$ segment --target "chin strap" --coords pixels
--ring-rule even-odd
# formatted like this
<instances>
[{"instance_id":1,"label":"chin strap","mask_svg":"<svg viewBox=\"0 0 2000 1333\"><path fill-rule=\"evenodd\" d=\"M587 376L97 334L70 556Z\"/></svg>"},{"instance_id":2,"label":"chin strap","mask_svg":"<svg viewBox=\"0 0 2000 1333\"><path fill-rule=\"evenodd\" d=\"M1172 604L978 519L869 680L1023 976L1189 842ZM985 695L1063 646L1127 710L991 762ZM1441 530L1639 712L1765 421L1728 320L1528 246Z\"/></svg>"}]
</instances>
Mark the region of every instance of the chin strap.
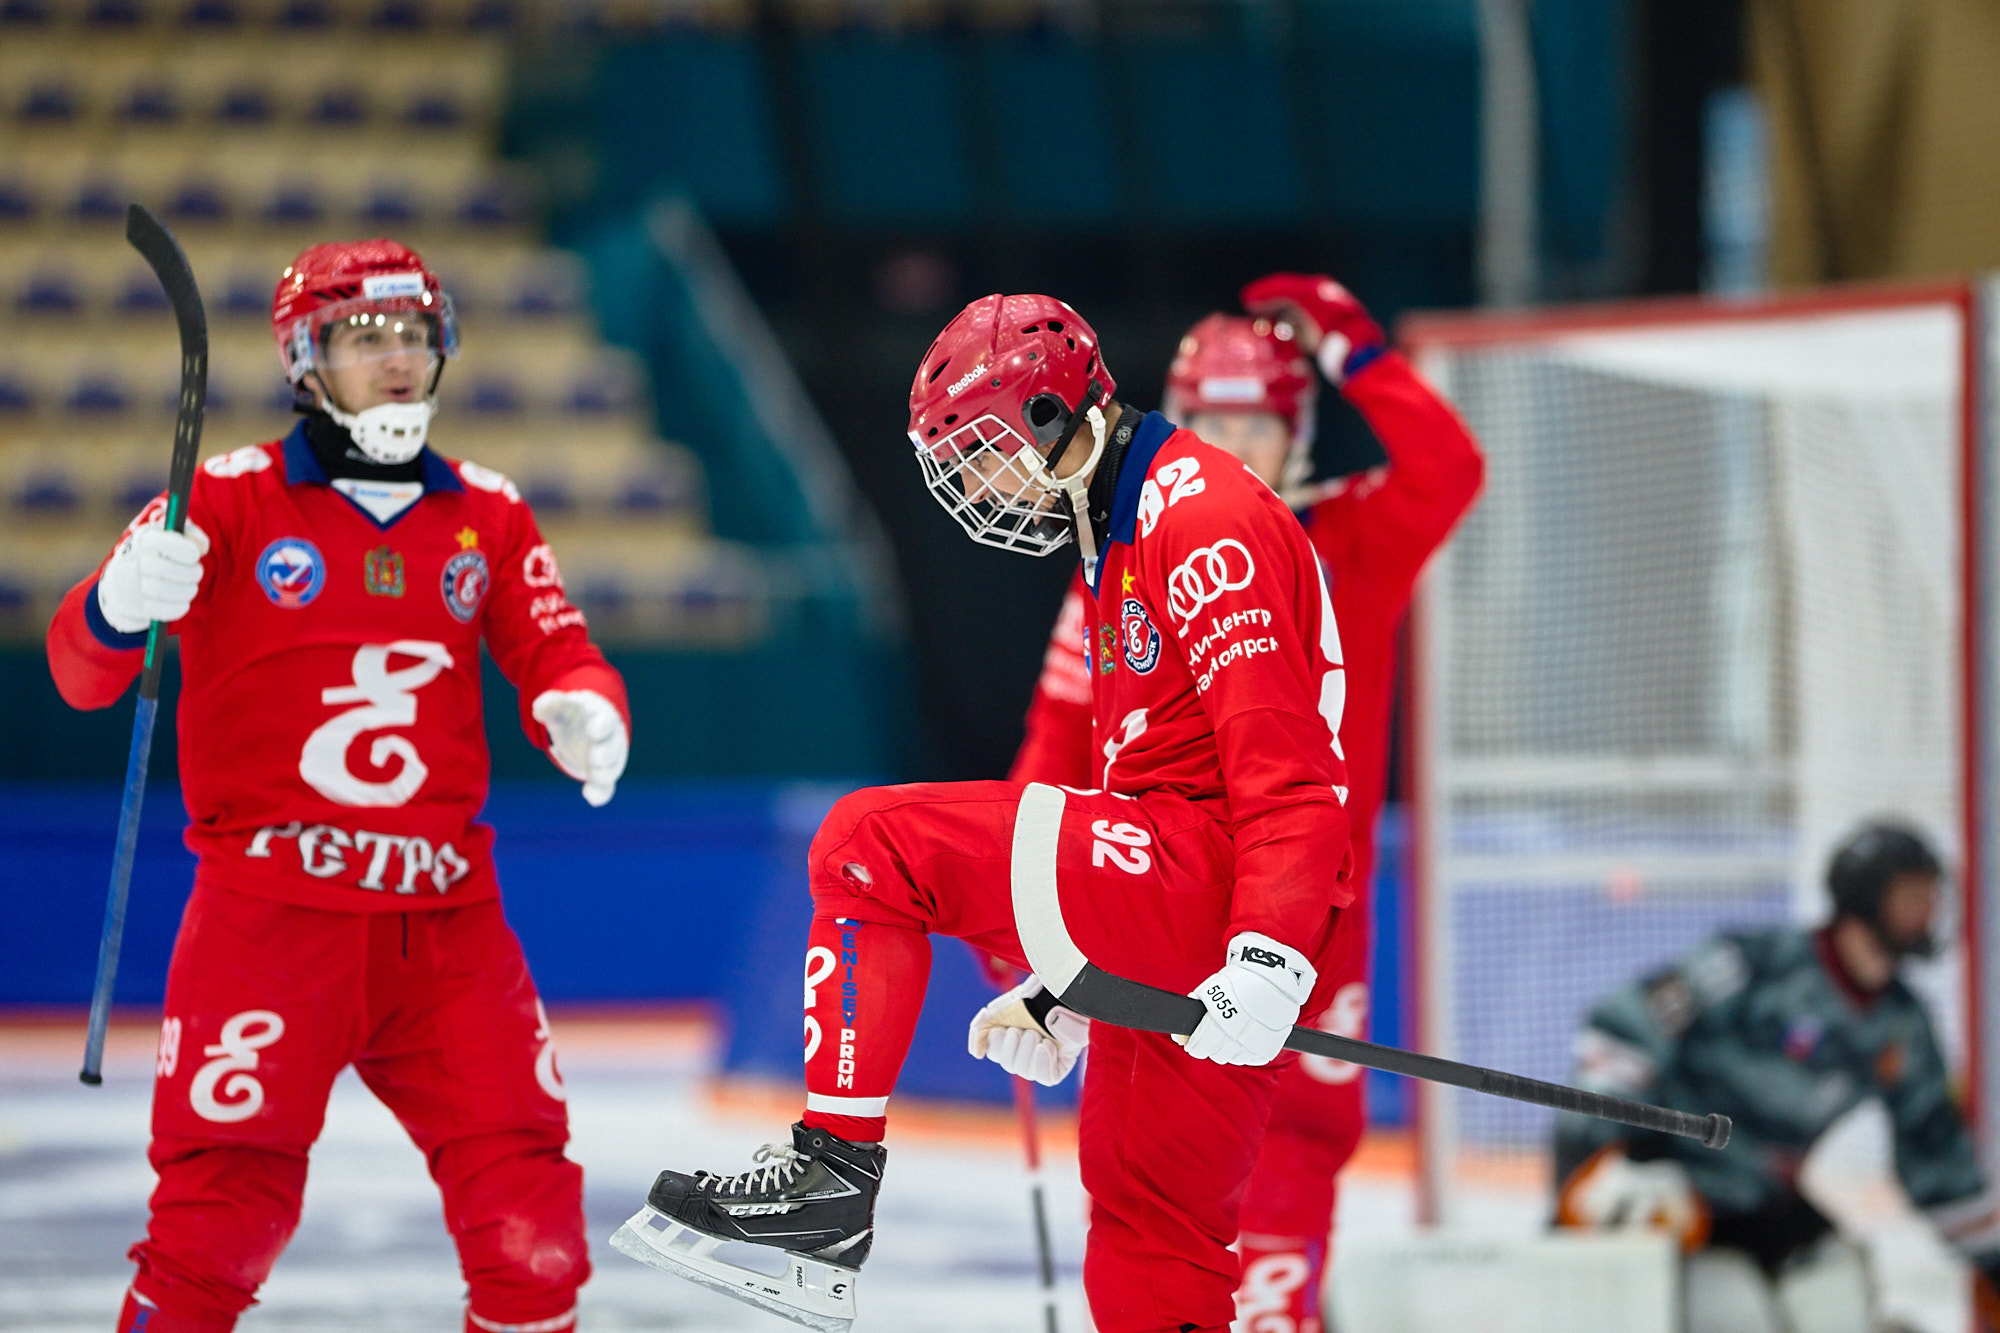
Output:
<instances>
[{"instance_id":1,"label":"chin strap","mask_svg":"<svg viewBox=\"0 0 2000 1333\"><path fill-rule=\"evenodd\" d=\"M1093 445L1089 458L1068 478L1057 481L1057 485L1072 514L1081 552L1086 579L1094 581L1099 555L1089 511L1088 492L1091 478L1104 453L1107 437L1106 421L1100 408L1094 405L1088 409L1087 418L1093 433Z\"/></svg>"}]
</instances>

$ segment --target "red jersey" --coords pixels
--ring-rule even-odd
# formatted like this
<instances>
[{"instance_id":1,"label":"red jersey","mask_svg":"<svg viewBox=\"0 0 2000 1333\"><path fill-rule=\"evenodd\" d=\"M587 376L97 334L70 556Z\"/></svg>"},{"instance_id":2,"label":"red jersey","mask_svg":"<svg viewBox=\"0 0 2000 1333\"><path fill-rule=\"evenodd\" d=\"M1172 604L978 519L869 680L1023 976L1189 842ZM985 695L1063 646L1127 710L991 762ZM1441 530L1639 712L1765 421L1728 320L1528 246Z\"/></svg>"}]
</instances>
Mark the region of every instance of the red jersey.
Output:
<instances>
[{"instance_id":1,"label":"red jersey","mask_svg":"<svg viewBox=\"0 0 2000 1333\"><path fill-rule=\"evenodd\" d=\"M1154 413L1139 424L1123 458L1095 586L1085 588L1082 618L1091 653L1092 737L1086 786L1124 794L1162 791L1223 806L1232 829L1235 877L1230 934L1255 930L1316 956L1330 943L1334 910L1349 903L1346 779L1337 734L1345 687L1339 636L1317 560L1300 527L1276 496L1234 459Z\"/></svg>"},{"instance_id":2,"label":"red jersey","mask_svg":"<svg viewBox=\"0 0 2000 1333\"><path fill-rule=\"evenodd\" d=\"M1339 732L1353 788L1347 806L1353 841L1355 881L1364 891L1372 871L1373 829L1386 792L1397 630L1423 566L1471 506L1483 479L1483 456L1462 419L1399 354L1387 351L1345 381L1343 396L1363 414L1389 457L1385 465L1350 478L1300 518L1324 567L1345 655L1346 705ZM1027 733L1009 775L1014 780L1090 786L1090 695L1076 683L1089 669L1081 615L1090 591L1079 573L1057 621L1027 718Z\"/></svg>"},{"instance_id":3,"label":"red jersey","mask_svg":"<svg viewBox=\"0 0 2000 1333\"><path fill-rule=\"evenodd\" d=\"M454 907L496 896L491 829L474 820L486 797L490 768L481 719L481 638L520 695L523 727L545 749L549 736L527 711L545 689L588 689L609 699L631 725L622 680L588 638L582 613L568 603L554 557L513 483L490 469L422 452L422 497L385 523L332 486L305 439L302 422L287 438L209 459L195 474L188 515L210 538L201 586L188 614L171 626L181 643L182 689L177 712L182 791L191 819L184 841L200 858L200 880L265 898L324 909L370 912ZM48 632L50 667L63 698L77 708L102 708L116 701L142 669L144 634L123 635L103 620L93 576L68 592ZM150 522L165 505L162 496L133 522Z\"/></svg>"}]
</instances>

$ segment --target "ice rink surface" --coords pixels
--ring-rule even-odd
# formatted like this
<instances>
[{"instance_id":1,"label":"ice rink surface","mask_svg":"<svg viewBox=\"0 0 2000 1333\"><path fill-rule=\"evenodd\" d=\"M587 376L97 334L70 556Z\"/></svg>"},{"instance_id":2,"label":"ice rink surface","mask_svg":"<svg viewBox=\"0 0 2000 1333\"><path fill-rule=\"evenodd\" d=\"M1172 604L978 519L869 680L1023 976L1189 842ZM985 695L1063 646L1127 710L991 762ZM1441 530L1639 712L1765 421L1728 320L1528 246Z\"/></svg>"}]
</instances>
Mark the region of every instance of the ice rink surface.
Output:
<instances>
[{"instance_id":1,"label":"ice rink surface","mask_svg":"<svg viewBox=\"0 0 2000 1333\"><path fill-rule=\"evenodd\" d=\"M152 1174L145 1161L154 1028L140 1020L114 1025L103 1087L87 1090L76 1079L83 1035L81 1020L0 1025L0 1329L39 1333L110 1329L132 1269L123 1253L142 1232ZM719 1092L712 1086L713 1040L703 1023L556 1014L554 1021L573 1124L571 1155L585 1167L594 1276L582 1294L582 1330L780 1331L793 1325L628 1260L605 1244L661 1168L744 1170L759 1143L788 1139L789 1098ZM1025 1178L1012 1113L891 1107L890 1164L878 1212L879 1237L860 1284L857 1333L1035 1333L1042 1325ZM464 1290L433 1186L401 1129L349 1071L339 1081L312 1164L301 1227L241 1329L304 1332L446 1333L459 1328ZM1383 1238L1410 1232L1415 1204L1405 1150L1379 1140L1366 1147L1344 1183L1339 1224L1348 1233ZM1057 1120L1046 1126L1047 1176L1065 1330L1080 1330L1084 1198L1077 1183L1073 1124ZM1540 1204L1535 1181L1501 1177L1479 1202L1478 1213L1494 1227L1532 1226Z\"/></svg>"}]
</instances>

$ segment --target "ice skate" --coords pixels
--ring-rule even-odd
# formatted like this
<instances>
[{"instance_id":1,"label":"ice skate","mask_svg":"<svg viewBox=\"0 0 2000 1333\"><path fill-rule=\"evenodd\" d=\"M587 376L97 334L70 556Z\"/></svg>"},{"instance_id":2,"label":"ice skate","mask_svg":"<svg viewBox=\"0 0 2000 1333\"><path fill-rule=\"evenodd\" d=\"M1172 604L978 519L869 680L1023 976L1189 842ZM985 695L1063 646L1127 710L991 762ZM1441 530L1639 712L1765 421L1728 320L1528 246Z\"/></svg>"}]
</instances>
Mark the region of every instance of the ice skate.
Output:
<instances>
[{"instance_id":1,"label":"ice skate","mask_svg":"<svg viewBox=\"0 0 2000 1333\"><path fill-rule=\"evenodd\" d=\"M887 1152L880 1144L854 1144L802 1123L793 1126L793 1145L766 1144L753 1159L767 1164L733 1176L662 1171L642 1209L611 1236L611 1246L635 1259L827 1333L847 1333L855 1317L855 1290L859 1269L871 1248L873 1208Z\"/></svg>"}]
</instances>

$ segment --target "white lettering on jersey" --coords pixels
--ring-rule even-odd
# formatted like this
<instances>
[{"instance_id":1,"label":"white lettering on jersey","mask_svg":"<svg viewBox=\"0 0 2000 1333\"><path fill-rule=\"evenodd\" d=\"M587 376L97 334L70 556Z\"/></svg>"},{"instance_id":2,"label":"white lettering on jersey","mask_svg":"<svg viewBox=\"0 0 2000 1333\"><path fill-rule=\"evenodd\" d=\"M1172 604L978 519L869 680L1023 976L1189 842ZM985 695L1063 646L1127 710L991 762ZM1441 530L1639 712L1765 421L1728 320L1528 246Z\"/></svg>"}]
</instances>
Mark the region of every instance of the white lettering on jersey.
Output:
<instances>
[{"instance_id":1,"label":"white lettering on jersey","mask_svg":"<svg viewBox=\"0 0 2000 1333\"><path fill-rule=\"evenodd\" d=\"M545 1008L538 996L536 1000L537 1027L533 1037L542 1043L536 1057L535 1072L538 1084L553 1099L559 1102L566 1102L567 1094L556 1065L556 1052Z\"/></svg>"},{"instance_id":2,"label":"white lettering on jersey","mask_svg":"<svg viewBox=\"0 0 2000 1333\"><path fill-rule=\"evenodd\" d=\"M260 1063L259 1051L281 1040L285 1030L284 1019L270 1010L249 1010L233 1016L224 1023L218 1043L204 1047L204 1054L213 1057L195 1075L188 1092L192 1109L203 1118L216 1123L234 1123L250 1119L262 1109L266 1097L262 1085L252 1073ZM223 1099L217 1097L218 1082Z\"/></svg>"},{"instance_id":3,"label":"white lettering on jersey","mask_svg":"<svg viewBox=\"0 0 2000 1333\"><path fill-rule=\"evenodd\" d=\"M511 503L518 503L522 500L518 489L513 482L502 473L469 461L461 461L458 468L461 477L469 485L486 492L503 494Z\"/></svg>"},{"instance_id":4,"label":"white lettering on jersey","mask_svg":"<svg viewBox=\"0 0 2000 1333\"><path fill-rule=\"evenodd\" d=\"M1326 582L1324 569L1316 559L1313 566L1318 579L1321 612L1320 651L1330 668L1323 676L1318 709L1330 730L1333 753L1344 762L1344 753L1340 737L1340 729L1343 718L1346 686L1342 648ZM1342 805L1346 803L1348 788L1336 786L1335 792Z\"/></svg>"},{"instance_id":5,"label":"white lettering on jersey","mask_svg":"<svg viewBox=\"0 0 2000 1333\"><path fill-rule=\"evenodd\" d=\"M1103 784L1108 787L1111 767L1120 753L1148 729L1147 709L1139 708L1128 713L1121 723L1121 735L1108 739L1103 748L1106 762L1104 772Z\"/></svg>"},{"instance_id":6,"label":"white lettering on jersey","mask_svg":"<svg viewBox=\"0 0 2000 1333\"><path fill-rule=\"evenodd\" d=\"M1159 468L1156 477L1148 479L1142 484L1138 512L1141 535L1150 536L1162 514L1181 500L1205 492L1206 482L1198 477L1200 465L1196 458L1182 458L1169 461ZM1162 487L1169 488L1163 497Z\"/></svg>"},{"instance_id":7,"label":"white lettering on jersey","mask_svg":"<svg viewBox=\"0 0 2000 1333\"><path fill-rule=\"evenodd\" d=\"M1205 606L1217 600L1225 593L1246 588L1255 576L1255 565L1246 547L1236 539L1225 538L1209 546L1196 549L1167 576L1168 608L1178 622L1177 635L1185 637L1195 615Z\"/></svg>"},{"instance_id":8,"label":"white lettering on jersey","mask_svg":"<svg viewBox=\"0 0 2000 1333\"><path fill-rule=\"evenodd\" d=\"M267 470L273 465L270 456L264 448L255 445L239 448L226 454L210 458L203 463L203 470L211 476L228 479Z\"/></svg>"},{"instance_id":9,"label":"white lettering on jersey","mask_svg":"<svg viewBox=\"0 0 2000 1333\"><path fill-rule=\"evenodd\" d=\"M816 1007L818 985L828 979L838 967L838 960L833 951L823 946L815 946L809 950L806 960L804 996L804 1008L809 1011ZM823 1034L817 1018L808 1013L804 1020L805 1060L810 1061L822 1044Z\"/></svg>"},{"instance_id":10,"label":"white lettering on jersey","mask_svg":"<svg viewBox=\"0 0 2000 1333\"><path fill-rule=\"evenodd\" d=\"M545 543L531 548L523 560L523 581L526 586L541 588L550 587L561 589L564 585L556 558L551 547Z\"/></svg>"},{"instance_id":11,"label":"white lettering on jersey","mask_svg":"<svg viewBox=\"0 0 2000 1333\"><path fill-rule=\"evenodd\" d=\"M244 854L248 858L271 858L273 839L296 839L303 872L316 878L331 878L349 870L343 848L371 854L364 875L355 886L379 892L389 887L384 879L396 851L400 851L400 879L393 888L396 893L410 896L418 892L417 878L426 874L440 895L469 873L469 862L448 842L436 848L421 835L389 835L368 830L348 831L324 824L303 828L298 820L283 825L267 825L257 830Z\"/></svg>"},{"instance_id":12,"label":"white lettering on jersey","mask_svg":"<svg viewBox=\"0 0 2000 1333\"><path fill-rule=\"evenodd\" d=\"M388 645L366 645L355 652L352 685L325 688L321 696L323 704L361 703L329 720L310 735L301 753L299 771L305 782L330 800L348 806L386 807L404 805L419 789L429 773L411 741L401 736L380 736L369 749L370 764L383 769L392 758L402 760L398 773L386 783L357 778L348 768L347 755L350 745L365 732L414 725L417 715L415 692L454 664L450 653L441 643L401 639ZM418 659L413 665L392 671L387 667L392 655Z\"/></svg>"},{"instance_id":13,"label":"white lettering on jersey","mask_svg":"<svg viewBox=\"0 0 2000 1333\"><path fill-rule=\"evenodd\" d=\"M1344 1037L1361 1039L1365 1037L1369 1006L1369 993L1365 982L1356 981L1343 986L1337 991L1331 1003L1314 1026L1320 1030ZM1320 1082L1339 1085L1351 1082L1361 1073L1361 1066L1324 1056L1307 1054L1300 1057L1300 1067L1307 1075Z\"/></svg>"}]
</instances>

